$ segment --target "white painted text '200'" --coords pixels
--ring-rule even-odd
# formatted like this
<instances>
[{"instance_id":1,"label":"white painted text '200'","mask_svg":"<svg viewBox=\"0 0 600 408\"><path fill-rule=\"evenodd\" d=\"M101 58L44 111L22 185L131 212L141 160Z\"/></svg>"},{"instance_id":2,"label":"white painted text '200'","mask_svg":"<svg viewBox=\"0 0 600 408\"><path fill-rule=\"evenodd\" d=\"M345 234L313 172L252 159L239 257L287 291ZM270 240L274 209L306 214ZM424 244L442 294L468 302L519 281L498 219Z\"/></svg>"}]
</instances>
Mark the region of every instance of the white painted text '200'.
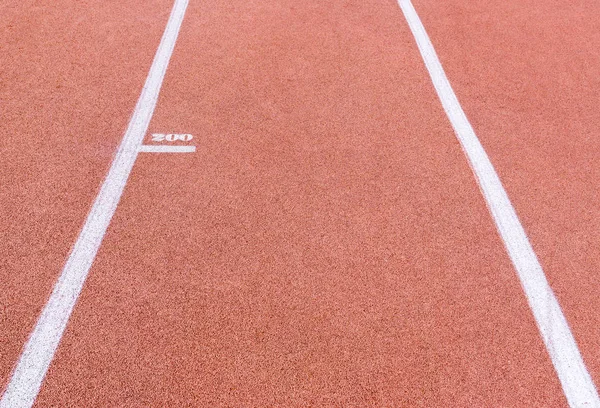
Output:
<instances>
[{"instance_id":1,"label":"white painted text '200'","mask_svg":"<svg viewBox=\"0 0 600 408\"><path fill-rule=\"evenodd\" d=\"M155 142L159 142L166 141L170 142L179 141L188 142L192 140L193 138L194 137L190 134L169 134L155 133L153 134L152 135L152 141Z\"/></svg>"}]
</instances>

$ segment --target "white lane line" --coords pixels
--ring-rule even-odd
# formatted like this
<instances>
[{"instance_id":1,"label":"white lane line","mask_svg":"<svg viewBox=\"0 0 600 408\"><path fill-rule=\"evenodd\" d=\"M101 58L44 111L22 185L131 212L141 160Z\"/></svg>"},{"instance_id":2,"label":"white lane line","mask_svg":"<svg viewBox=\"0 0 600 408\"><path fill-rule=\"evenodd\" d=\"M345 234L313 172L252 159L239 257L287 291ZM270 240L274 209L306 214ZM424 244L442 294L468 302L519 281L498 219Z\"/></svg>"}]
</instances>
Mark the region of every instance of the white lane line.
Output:
<instances>
[{"instance_id":1,"label":"white lane line","mask_svg":"<svg viewBox=\"0 0 600 408\"><path fill-rule=\"evenodd\" d=\"M410 0L397 0L410 27L440 100L475 174L490 211L516 270L545 344L561 383L569 405L573 407L600 407L600 399L590 375L586 368L572 333L524 230L495 170L465 114L450 84L422 23Z\"/></svg>"},{"instance_id":2,"label":"white lane line","mask_svg":"<svg viewBox=\"0 0 600 408\"><path fill-rule=\"evenodd\" d=\"M167 145L141 145L139 152L158 153L191 153L196 151L196 146L179 145L175 146Z\"/></svg>"},{"instance_id":3,"label":"white lane line","mask_svg":"<svg viewBox=\"0 0 600 408\"><path fill-rule=\"evenodd\" d=\"M0 402L0 408L10 408L31 407L35 401L43 380L56 350L89 271L121 196L154 111L161 86L183 19L189 0L175 0L171 14L142 91L124 136L109 170L77 240L45 307L42 312L24 348Z\"/></svg>"}]
</instances>

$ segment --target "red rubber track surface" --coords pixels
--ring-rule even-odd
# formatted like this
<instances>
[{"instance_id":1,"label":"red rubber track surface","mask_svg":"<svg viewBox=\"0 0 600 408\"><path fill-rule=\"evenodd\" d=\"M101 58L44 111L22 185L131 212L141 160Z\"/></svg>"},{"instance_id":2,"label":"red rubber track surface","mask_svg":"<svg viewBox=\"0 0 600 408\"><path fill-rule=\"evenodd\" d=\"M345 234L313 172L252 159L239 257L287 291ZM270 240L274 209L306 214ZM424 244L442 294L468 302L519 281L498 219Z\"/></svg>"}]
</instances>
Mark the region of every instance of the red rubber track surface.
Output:
<instances>
[{"instance_id":1,"label":"red rubber track surface","mask_svg":"<svg viewBox=\"0 0 600 408\"><path fill-rule=\"evenodd\" d=\"M0 242L0 382L4 385L37 318L51 291L107 170L145 79L169 12L170 0L145 2L131 1L110 2L94 1L83 3L70 0L57 0L50 2L27 1L6 3L0 7L1 20L0 25L1 62L0 77L0 172L2 179L0 190L0 224L2 231Z\"/></svg>"},{"instance_id":2,"label":"red rubber track surface","mask_svg":"<svg viewBox=\"0 0 600 408\"><path fill-rule=\"evenodd\" d=\"M600 3L592 1L570 2L554 0L542 3L527 1L497 2L481 0L465 3L455 0L440 2L416 0L415 5L419 11L455 90L478 135L491 158L520 217L556 294L593 378L600 379L600 315L597 310L600 303L600 240L600 183L600 140L597 136L600 123L598 104L600 97L600 35L597 17L600 13Z\"/></svg>"},{"instance_id":3,"label":"red rubber track surface","mask_svg":"<svg viewBox=\"0 0 600 408\"><path fill-rule=\"evenodd\" d=\"M149 132L194 134L195 154L140 154L37 400L36 406L217 406L222 407L397 406L566 406L566 401L516 275L464 155L439 102L411 34L395 0L275 1L190 1ZM0 7L3 67L0 73L2 175L0 225L9 239L0 240L1 267L0 378L6 381L75 240L129 119L170 11L171 1L105 3L62 0L47 5L31 2ZM598 378L597 294L598 226L597 98L598 34L594 34L595 3L474 2L415 0L416 7L463 106L502 179L570 323L593 378Z\"/></svg>"}]
</instances>

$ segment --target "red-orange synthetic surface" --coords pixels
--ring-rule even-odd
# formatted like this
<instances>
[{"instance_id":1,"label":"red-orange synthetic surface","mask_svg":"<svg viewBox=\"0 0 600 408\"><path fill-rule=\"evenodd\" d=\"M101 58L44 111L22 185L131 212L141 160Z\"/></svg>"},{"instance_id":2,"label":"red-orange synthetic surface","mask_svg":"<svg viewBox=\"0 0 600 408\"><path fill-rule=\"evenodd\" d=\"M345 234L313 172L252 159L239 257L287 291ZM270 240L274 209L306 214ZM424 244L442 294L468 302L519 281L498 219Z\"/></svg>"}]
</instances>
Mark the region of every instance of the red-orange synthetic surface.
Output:
<instances>
[{"instance_id":1,"label":"red-orange synthetic surface","mask_svg":"<svg viewBox=\"0 0 600 408\"><path fill-rule=\"evenodd\" d=\"M395 0L265 0L190 1L150 127L149 133L190 133L197 150L192 154L140 154L39 395L35 406L364 407L424 406L561 407L567 403L514 270L465 157L438 100L411 33ZM4 386L79 232L133 111L171 8L171 0L105 2L60 0L49 3L29 1L0 6L0 132L0 206L0 282L0 388ZM591 1L510 2L413 1L469 118L503 181L569 321L594 380L600 375L598 324L599 209L598 110L600 35L595 30L599 6Z\"/></svg>"},{"instance_id":2,"label":"red-orange synthetic surface","mask_svg":"<svg viewBox=\"0 0 600 408\"><path fill-rule=\"evenodd\" d=\"M84 2L69 0L56 0L51 2L27 1L9 1L0 6L0 146L0 227L2 231L0 242L0 379L4 384L57 278L107 170L142 87L172 5L169 0L152 1Z\"/></svg>"},{"instance_id":3,"label":"red-orange synthetic surface","mask_svg":"<svg viewBox=\"0 0 600 408\"><path fill-rule=\"evenodd\" d=\"M523 223L567 318L593 378L600 378L600 312L600 238L600 139L597 134L600 127L600 34L598 30L599 2L587 0L576 2L553 0L541 3L523 0L507 2L479 0L466 3L456 0L442 2L414 0L455 90L478 135L491 158Z\"/></svg>"}]
</instances>

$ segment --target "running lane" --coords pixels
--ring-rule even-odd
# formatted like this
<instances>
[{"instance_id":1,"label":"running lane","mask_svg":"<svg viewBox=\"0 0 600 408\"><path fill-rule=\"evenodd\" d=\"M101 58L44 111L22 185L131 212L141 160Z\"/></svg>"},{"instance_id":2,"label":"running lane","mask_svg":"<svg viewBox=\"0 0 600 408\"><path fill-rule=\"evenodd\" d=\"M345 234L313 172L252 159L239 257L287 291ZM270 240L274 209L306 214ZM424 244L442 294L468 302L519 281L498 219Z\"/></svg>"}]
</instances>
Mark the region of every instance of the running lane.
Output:
<instances>
[{"instance_id":1,"label":"running lane","mask_svg":"<svg viewBox=\"0 0 600 408\"><path fill-rule=\"evenodd\" d=\"M117 2L57 0L52 2L6 1L0 7L0 66L0 173L2 177L0 188L0 228L2 232L0 242L0 389L4 387L24 343L29 335L76 238L126 126L144 81L171 7L170 0L138 1L129 0Z\"/></svg>"},{"instance_id":2,"label":"running lane","mask_svg":"<svg viewBox=\"0 0 600 408\"><path fill-rule=\"evenodd\" d=\"M396 3L381 1L233 1L191 2L165 81L150 133L191 133L198 151L192 154L141 154L38 399L38 406L439 406L562 406L565 400L519 284L465 158L436 97L409 30Z\"/></svg>"},{"instance_id":3,"label":"running lane","mask_svg":"<svg viewBox=\"0 0 600 408\"><path fill-rule=\"evenodd\" d=\"M597 136L600 123L598 104L600 97L600 36L597 17L600 12L600 3L593 1L570 2L554 0L541 3L526 1L499 2L479 0L466 3L455 0L443 2L416 0L415 4L459 99L504 183L568 320L590 373L597 384L600 379L600 313L600 249L598 237L600 230L600 159L600 140Z\"/></svg>"}]
</instances>

